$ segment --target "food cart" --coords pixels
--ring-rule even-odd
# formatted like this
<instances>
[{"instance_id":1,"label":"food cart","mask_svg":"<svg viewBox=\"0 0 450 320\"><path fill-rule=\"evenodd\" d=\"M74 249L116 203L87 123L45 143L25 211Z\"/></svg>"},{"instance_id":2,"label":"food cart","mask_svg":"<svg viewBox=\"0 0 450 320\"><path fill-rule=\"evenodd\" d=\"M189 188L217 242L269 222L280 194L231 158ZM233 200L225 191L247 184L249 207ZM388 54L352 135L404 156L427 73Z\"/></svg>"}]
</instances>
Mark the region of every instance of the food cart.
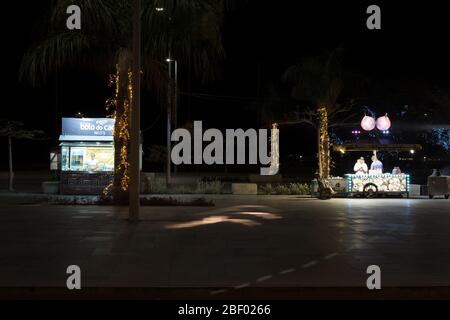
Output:
<instances>
[{"instance_id":1,"label":"food cart","mask_svg":"<svg viewBox=\"0 0 450 320\"><path fill-rule=\"evenodd\" d=\"M405 195L409 198L410 186L410 175L406 173L376 173L370 172L366 174L362 173L346 174L344 178L331 178L332 185L338 184L339 190L338 195L366 197L370 198L382 195ZM421 146L416 144L343 144L333 146L333 150L343 154L354 151L367 151L375 153L378 151L394 151L399 152L404 151L413 152L421 150Z\"/></svg>"},{"instance_id":2,"label":"food cart","mask_svg":"<svg viewBox=\"0 0 450 320\"><path fill-rule=\"evenodd\" d=\"M428 194L430 199L432 199L436 196L442 196L446 199L449 199L450 195L450 177L448 176L444 176L439 173L436 172L439 171L435 169L432 175L429 176L427 180Z\"/></svg>"}]
</instances>

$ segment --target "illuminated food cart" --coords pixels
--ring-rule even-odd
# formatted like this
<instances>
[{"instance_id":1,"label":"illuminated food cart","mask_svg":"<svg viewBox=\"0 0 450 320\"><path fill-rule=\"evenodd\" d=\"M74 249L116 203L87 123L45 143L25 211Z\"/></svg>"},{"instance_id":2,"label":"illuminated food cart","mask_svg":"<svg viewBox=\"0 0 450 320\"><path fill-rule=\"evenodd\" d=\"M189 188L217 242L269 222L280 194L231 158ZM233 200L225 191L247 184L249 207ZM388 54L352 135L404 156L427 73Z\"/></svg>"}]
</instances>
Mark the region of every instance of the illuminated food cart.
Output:
<instances>
[{"instance_id":1,"label":"illuminated food cart","mask_svg":"<svg viewBox=\"0 0 450 320\"><path fill-rule=\"evenodd\" d=\"M340 178L341 180L340 184L345 186L345 194L348 196L354 196L375 197L379 195L405 195L409 198L410 186L410 175L406 173L380 173L376 174L372 172L366 173L345 174L345 178ZM343 154L354 151L370 151L376 153L376 151L395 151L399 152L403 151L414 152L421 149L421 146L416 144L389 144L385 145L377 144L344 144L340 145L334 145L334 150Z\"/></svg>"}]
</instances>

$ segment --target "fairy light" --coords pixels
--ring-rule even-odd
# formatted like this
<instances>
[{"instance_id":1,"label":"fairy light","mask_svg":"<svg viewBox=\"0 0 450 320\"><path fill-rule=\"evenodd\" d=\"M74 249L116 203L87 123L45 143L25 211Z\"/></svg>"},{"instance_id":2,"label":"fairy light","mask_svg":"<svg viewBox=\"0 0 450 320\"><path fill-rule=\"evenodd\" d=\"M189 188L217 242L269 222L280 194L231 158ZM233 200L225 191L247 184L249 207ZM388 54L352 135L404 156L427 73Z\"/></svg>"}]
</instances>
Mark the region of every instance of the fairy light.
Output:
<instances>
[{"instance_id":1,"label":"fairy light","mask_svg":"<svg viewBox=\"0 0 450 320\"><path fill-rule=\"evenodd\" d=\"M129 122L131 110L131 100L133 95L132 84L132 72L128 70L127 79L127 97L128 98L124 99L123 112L119 120L119 131L118 136L121 142L120 159L116 174L121 173L121 188L124 192L128 190L130 180L129 171L130 164L128 160L128 156L129 154L128 150L130 138L130 130L129 132L130 124Z\"/></svg>"},{"instance_id":2,"label":"fairy light","mask_svg":"<svg viewBox=\"0 0 450 320\"><path fill-rule=\"evenodd\" d=\"M323 178L328 178L330 169L330 154L329 145L328 122L328 112L325 106L318 108L319 120L319 176Z\"/></svg>"},{"instance_id":3,"label":"fairy light","mask_svg":"<svg viewBox=\"0 0 450 320\"><path fill-rule=\"evenodd\" d=\"M278 126L277 122L272 124L271 137L271 167L273 166L274 170L276 170L276 172L270 172L274 174L278 173L279 167L279 133Z\"/></svg>"},{"instance_id":4,"label":"fairy light","mask_svg":"<svg viewBox=\"0 0 450 320\"><path fill-rule=\"evenodd\" d=\"M118 125L117 116L117 109L118 101L120 86L120 77L119 68L116 63L116 73L109 76L108 87L115 87L114 96L106 100L105 105L106 111L112 111L110 117L115 119L115 126L113 130L113 136L116 137L116 129ZM109 184L104 188L102 192L104 196L108 196L111 192L113 188L114 184L114 175ZM114 173L115 175L117 172L117 168Z\"/></svg>"},{"instance_id":5,"label":"fairy light","mask_svg":"<svg viewBox=\"0 0 450 320\"><path fill-rule=\"evenodd\" d=\"M114 97L107 100L105 104L107 111L114 110L111 117L115 118L114 137L119 140L120 152L120 159L115 169L114 174L115 176L120 175L120 188L124 191L128 191L130 179L129 172L129 150L128 150L130 138L130 124L131 104L133 96L132 79L132 72L128 70L126 82L127 93L126 97L123 101L123 107L120 113L118 110L121 79L118 65L116 65L116 72L114 75L110 75L109 82L110 87L116 86L115 87ZM104 188L103 193L106 196L111 193L113 186L114 177L108 186Z\"/></svg>"}]
</instances>

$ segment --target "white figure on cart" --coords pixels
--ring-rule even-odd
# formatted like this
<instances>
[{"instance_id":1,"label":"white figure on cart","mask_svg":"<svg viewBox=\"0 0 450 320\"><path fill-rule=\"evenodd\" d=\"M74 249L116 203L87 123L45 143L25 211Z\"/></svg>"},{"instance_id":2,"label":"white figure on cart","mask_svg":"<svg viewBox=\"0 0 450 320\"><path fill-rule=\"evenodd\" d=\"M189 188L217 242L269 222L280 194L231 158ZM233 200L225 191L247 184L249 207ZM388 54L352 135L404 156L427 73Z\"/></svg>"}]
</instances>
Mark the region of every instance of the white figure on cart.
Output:
<instances>
[{"instance_id":1,"label":"white figure on cart","mask_svg":"<svg viewBox=\"0 0 450 320\"><path fill-rule=\"evenodd\" d=\"M377 158L376 154L374 154L371 159L372 159L372 163L369 172L370 175L381 175L383 172L383 165L381 161Z\"/></svg>"},{"instance_id":2,"label":"white figure on cart","mask_svg":"<svg viewBox=\"0 0 450 320\"><path fill-rule=\"evenodd\" d=\"M363 157L360 157L357 161L354 166L354 170L355 174L367 174L368 172L368 167Z\"/></svg>"}]
</instances>

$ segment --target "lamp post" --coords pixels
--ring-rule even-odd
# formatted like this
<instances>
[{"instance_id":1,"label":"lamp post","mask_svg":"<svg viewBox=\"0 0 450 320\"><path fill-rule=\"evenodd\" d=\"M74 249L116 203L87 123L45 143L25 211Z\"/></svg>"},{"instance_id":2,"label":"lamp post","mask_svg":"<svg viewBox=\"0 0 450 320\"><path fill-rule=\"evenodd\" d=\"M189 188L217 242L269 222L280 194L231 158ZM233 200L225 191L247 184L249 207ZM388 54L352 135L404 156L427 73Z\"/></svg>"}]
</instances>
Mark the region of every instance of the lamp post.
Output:
<instances>
[{"instance_id":1,"label":"lamp post","mask_svg":"<svg viewBox=\"0 0 450 320\"><path fill-rule=\"evenodd\" d=\"M168 64L168 75L167 98L167 105L166 134L166 178L166 186L169 188L172 182L171 165L171 142L172 120L174 120L175 129L177 126L177 110L178 74L177 67L178 69L177 60L171 59L171 40L169 36L169 55L166 61ZM169 33L173 32L171 28L172 19L169 15L168 19L169 23ZM160 12L164 12L165 8L161 7L157 7L156 11ZM174 62L174 80L172 77L172 62ZM177 170L176 165L174 170L176 175Z\"/></svg>"},{"instance_id":2,"label":"lamp post","mask_svg":"<svg viewBox=\"0 0 450 320\"><path fill-rule=\"evenodd\" d=\"M169 58L165 59L168 64L168 91L167 124L167 139L166 143L167 151L166 176L167 187L170 187L172 181L171 168L171 141L172 119L175 129L177 128L177 105L178 101L177 97L178 93L178 65L177 60L171 59L171 54L169 51ZM175 165L174 171L175 175L177 172L177 168ZM174 64L174 69L172 72L172 61Z\"/></svg>"},{"instance_id":3,"label":"lamp post","mask_svg":"<svg viewBox=\"0 0 450 320\"><path fill-rule=\"evenodd\" d=\"M174 78L174 87L173 108L174 108L173 112L174 124L174 128L177 129L178 123L177 119L178 117L178 61L176 60L174 60L175 66L174 64L175 68L174 73L175 71ZM174 173L176 177L178 170L177 166L174 166Z\"/></svg>"},{"instance_id":4,"label":"lamp post","mask_svg":"<svg viewBox=\"0 0 450 320\"><path fill-rule=\"evenodd\" d=\"M165 60L168 62L168 76L167 99L167 129L166 146L167 150L166 161L166 186L169 188L171 184L171 133L172 111L172 105L173 101L172 94L173 87L172 80L171 61L170 51L169 53L169 58Z\"/></svg>"},{"instance_id":5,"label":"lamp post","mask_svg":"<svg viewBox=\"0 0 450 320\"><path fill-rule=\"evenodd\" d=\"M132 75L132 98L131 119L130 142L130 174L129 221L139 221L140 201L140 82L141 60L141 0L133 0L133 52Z\"/></svg>"},{"instance_id":6,"label":"lamp post","mask_svg":"<svg viewBox=\"0 0 450 320\"><path fill-rule=\"evenodd\" d=\"M173 90L169 92L169 96L168 100L173 102L173 122L176 129L177 125L177 106L178 84L178 61L170 58L170 51L169 54L169 58L165 59L168 64L168 76L169 82L172 81L172 85L171 90ZM172 73L172 61L174 64L174 70Z\"/></svg>"}]
</instances>

